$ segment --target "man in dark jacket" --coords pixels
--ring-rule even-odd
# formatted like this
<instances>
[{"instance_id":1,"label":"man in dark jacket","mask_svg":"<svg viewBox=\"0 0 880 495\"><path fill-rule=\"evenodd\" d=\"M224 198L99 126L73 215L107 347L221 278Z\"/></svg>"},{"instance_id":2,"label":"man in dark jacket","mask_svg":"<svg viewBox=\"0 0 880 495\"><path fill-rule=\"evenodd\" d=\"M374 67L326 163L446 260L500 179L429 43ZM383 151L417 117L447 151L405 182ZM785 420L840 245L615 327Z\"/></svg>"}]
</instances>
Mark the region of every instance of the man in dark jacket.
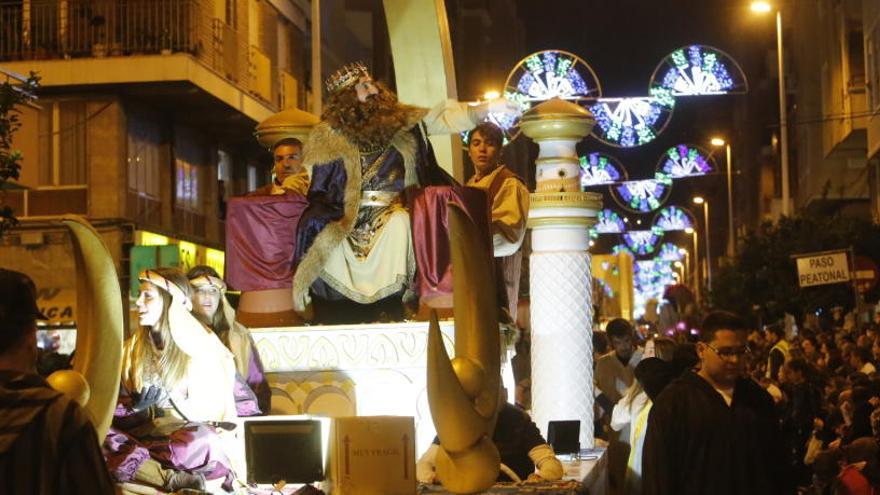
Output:
<instances>
[{"instance_id":1,"label":"man in dark jacket","mask_svg":"<svg viewBox=\"0 0 880 495\"><path fill-rule=\"evenodd\" d=\"M97 434L86 414L75 402L51 388L45 380L35 373L36 347L36 319L46 319L36 305L34 284L25 274L0 268L0 493L6 495L113 494L114 490L97 441Z\"/></svg>"},{"instance_id":2,"label":"man in dark jacket","mask_svg":"<svg viewBox=\"0 0 880 495\"><path fill-rule=\"evenodd\" d=\"M687 372L668 386L657 398L650 413L643 455L643 484L646 495L749 494L753 495L790 493L786 455L772 398L758 384L744 376L747 341L746 327L738 316L724 312L713 312L703 321L701 341L696 345L701 364L699 373Z\"/></svg>"}]
</instances>

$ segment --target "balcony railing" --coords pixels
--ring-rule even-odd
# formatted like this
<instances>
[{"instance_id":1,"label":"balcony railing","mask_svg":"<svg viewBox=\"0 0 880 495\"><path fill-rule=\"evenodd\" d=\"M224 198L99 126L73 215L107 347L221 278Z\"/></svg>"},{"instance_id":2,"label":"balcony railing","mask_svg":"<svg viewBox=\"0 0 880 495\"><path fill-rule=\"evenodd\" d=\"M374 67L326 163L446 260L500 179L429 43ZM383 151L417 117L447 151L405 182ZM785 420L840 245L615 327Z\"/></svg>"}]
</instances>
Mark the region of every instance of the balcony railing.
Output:
<instances>
[{"instance_id":1,"label":"balcony railing","mask_svg":"<svg viewBox=\"0 0 880 495\"><path fill-rule=\"evenodd\" d=\"M71 0L64 2L54 2L34 0L26 7L18 2L0 2L0 60L19 60L94 57L181 52L200 54L210 32L210 18L199 0Z\"/></svg>"},{"instance_id":2,"label":"balcony railing","mask_svg":"<svg viewBox=\"0 0 880 495\"><path fill-rule=\"evenodd\" d=\"M208 0L33 0L26 4L0 0L0 61L43 60L181 53L188 53L226 79L271 104L278 104L281 97L279 83L273 76L274 62L256 47L248 47L246 34L213 17L213 2Z\"/></svg>"},{"instance_id":3,"label":"balcony railing","mask_svg":"<svg viewBox=\"0 0 880 495\"><path fill-rule=\"evenodd\" d=\"M36 189L7 190L0 194L0 205L10 206L18 218L49 217L72 213L82 215L88 215L88 186L49 186Z\"/></svg>"}]
</instances>

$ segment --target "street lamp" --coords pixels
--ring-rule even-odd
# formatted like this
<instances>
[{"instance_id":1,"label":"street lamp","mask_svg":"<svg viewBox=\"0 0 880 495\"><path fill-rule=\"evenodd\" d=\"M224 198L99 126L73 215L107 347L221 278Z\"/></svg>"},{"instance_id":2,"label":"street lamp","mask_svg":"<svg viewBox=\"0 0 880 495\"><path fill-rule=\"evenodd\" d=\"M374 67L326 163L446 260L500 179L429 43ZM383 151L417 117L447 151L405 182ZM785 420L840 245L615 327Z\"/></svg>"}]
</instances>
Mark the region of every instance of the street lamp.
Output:
<instances>
[{"instance_id":1,"label":"street lamp","mask_svg":"<svg viewBox=\"0 0 880 495\"><path fill-rule=\"evenodd\" d=\"M694 255L693 269L693 278L692 280L695 287L695 294L698 301L702 302L701 295L701 282L700 269L698 245L698 236L696 230L689 227L685 229L686 233L692 236L692 251Z\"/></svg>"},{"instance_id":2,"label":"street lamp","mask_svg":"<svg viewBox=\"0 0 880 495\"><path fill-rule=\"evenodd\" d=\"M705 247L706 257L705 257L707 269L706 273L707 275L707 287L711 289L712 283L712 269L710 245L710 235L709 212L709 204L707 200L700 196L695 196L692 201L698 205L702 205L703 209L705 234Z\"/></svg>"},{"instance_id":3,"label":"street lamp","mask_svg":"<svg viewBox=\"0 0 880 495\"><path fill-rule=\"evenodd\" d=\"M685 261L685 272L689 278L691 276L690 269L690 254L688 250L684 248L679 248L678 251L680 255L684 257ZM687 278L684 280L687 281Z\"/></svg>"},{"instance_id":4,"label":"street lamp","mask_svg":"<svg viewBox=\"0 0 880 495\"><path fill-rule=\"evenodd\" d=\"M713 137L710 142L713 146L718 147L724 146L726 149L726 166L727 184L728 216L728 226L727 255L729 258L733 258L735 252L734 229L733 212L732 189L732 171L731 146L723 138L717 137Z\"/></svg>"},{"instance_id":5,"label":"street lamp","mask_svg":"<svg viewBox=\"0 0 880 495\"><path fill-rule=\"evenodd\" d=\"M681 273L681 275L680 279L683 283L684 279L684 266L682 262L680 261L675 261L673 264L674 267L678 269Z\"/></svg>"},{"instance_id":6,"label":"street lamp","mask_svg":"<svg viewBox=\"0 0 880 495\"><path fill-rule=\"evenodd\" d=\"M495 90L489 90L489 91L484 92L483 99L488 101L497 99L501 96L500 95L499 91Z\"/></svg>"},{"instance_id":7,"label":"street lamp","mask_svg":"<svg viewBox=\"0 0 880 495\"><path fill-rule=\"evenodd\" d=\"M780 125L781 168L782 214L789 216L789 162L787 137L788 131L786 106L786 93L783 44L782 12L777 7L776 12L777 50L777 62L779 75L778 80ZM753 1L751 5L751 11L758 13L769 13L774 9L768 1Z\"/></svg>"}]
</instances>

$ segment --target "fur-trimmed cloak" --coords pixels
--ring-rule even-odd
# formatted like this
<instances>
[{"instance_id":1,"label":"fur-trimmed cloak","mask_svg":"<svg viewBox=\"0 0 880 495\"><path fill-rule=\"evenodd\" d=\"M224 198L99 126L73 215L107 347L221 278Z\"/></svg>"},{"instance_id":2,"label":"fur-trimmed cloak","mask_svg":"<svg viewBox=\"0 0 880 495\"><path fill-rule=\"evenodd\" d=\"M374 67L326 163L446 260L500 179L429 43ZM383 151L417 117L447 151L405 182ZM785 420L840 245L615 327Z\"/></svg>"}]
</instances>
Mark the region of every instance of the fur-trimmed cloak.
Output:
<instances>
[{"instance_id":1,"label":"fur-trimmed cloak","mask_svg":"<svg viewBox=\"0 0 880 495\"><path fill-rule=\"evenodd\" d=\"M311 132L305 145L304 167L309 171L311 182L307 197L309 204L298 224L293 293L295 309L300 312L305 310L309 289L321 274L331 251L351 233L358 215L362 192L361 164L360 153L356 145L340 132L334 129L326 122L321 122ZM406 122L391 140L392 150L385 160L404 160L406 189L429 185L450 185L456 182L439 167L421 122L428 110L400 105L406 114Z\"/></svg>"}]
</instances>

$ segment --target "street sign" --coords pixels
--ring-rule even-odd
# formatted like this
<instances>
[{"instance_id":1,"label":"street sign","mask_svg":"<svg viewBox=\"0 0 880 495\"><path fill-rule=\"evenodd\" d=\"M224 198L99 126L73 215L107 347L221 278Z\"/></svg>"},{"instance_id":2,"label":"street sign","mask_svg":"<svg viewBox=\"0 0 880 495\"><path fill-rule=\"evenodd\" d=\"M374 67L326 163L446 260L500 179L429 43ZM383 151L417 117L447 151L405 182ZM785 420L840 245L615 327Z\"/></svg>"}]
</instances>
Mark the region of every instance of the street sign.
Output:
<instances>
[{"instance_id":1,"label":"street sign","mask_svg":"<svg viewBox=\"0 0 880 495\"><path fill-rule=\"evenodd\" d=\"M861 293L865 293L874 288L877 284L880 271L875 263L871 258L864 256L856 256L854 264L855 266L855 281L857 289Z\"/></svg>"},{"instance_id":2,"label":"street sign","mask_svg":"<svg viewBox=\"0 0 880 495\"><path fill-rule=\"evenodd\" d=\"M850 282L850 271L848 260L847 251L836 251L838 252L809 253L796 256L799 286L806 287L846 282Z\"/></svg>"}]
</instances>

